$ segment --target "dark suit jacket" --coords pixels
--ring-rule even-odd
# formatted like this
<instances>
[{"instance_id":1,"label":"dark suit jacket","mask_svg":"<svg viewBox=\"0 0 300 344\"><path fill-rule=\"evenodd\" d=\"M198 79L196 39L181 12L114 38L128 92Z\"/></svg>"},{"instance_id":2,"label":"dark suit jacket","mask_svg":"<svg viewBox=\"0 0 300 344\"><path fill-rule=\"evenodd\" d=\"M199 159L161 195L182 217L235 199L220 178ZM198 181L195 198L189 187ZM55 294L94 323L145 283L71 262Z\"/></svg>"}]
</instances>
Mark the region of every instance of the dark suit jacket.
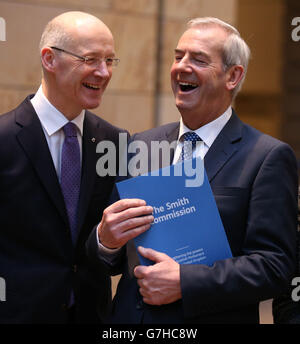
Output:
<instances>
[{"instance_id":1,"label":"dark suit jacket","mask_svg":"<svg viewBox=\"0 0 300 344\"><path fill-rule=\"evenodd\" d=\"M114 301L111 322L126 323L259 323L259 302L273 297L285 290L295 267L297 212L297 166L295 157L289 146L242 123L235 113L220 133L205 157L205 167L232 251L234 258L216 262L212 267L201 265L180 265L180 272L182 299L172 304L160 306L150 306L143 303L136 280L132 274L132 269L135 264L136 253L131 241L127 245L127 257L123 248L123 259L119 265L102 263L111 269L111 273L117 273L119 267L123 274ZM142 140L150 147L151 141L159 140L175 141L178 137L179 123L173 123L135 135L131 140Z\"/></svg>"},{"instance_id":2,"label":"dark suit jacket","mask_svg":"<svg viewBox=\"0 0 300 344\"><path fill-rule=\"evenodd\" d=\"M296 285L291 282L290 285L290 289L285 294L281 295L273 300L272 307L274 322L274 324L300 324L300 301L292 300L292 294L294 291L298 297L299 295L299 283ZM297 244L297 267L294 278L299 279L300 273L300 187L298 193L298 221Z\"/></svg>"},{"instance_id":3,"label":"dark suit jacket","mask_svg":"<svg viewBox=\"0 0 300 344\"><path fill-rule=\"evenodd\" d=\"M89 262L85 252L85 242L93 227L100 221L114 182L114 177L99 177L96 173L96 162L101 155L96 153L96 144L103 139L113 141L117 148L120 130L93 114L87 111L84 123L82 149L82 180L79 204L79 231L76 247L73 246L64 202L56 172L41 125L28 97L18 108L0 117L0 266L0 276L6 280L6 301L0 303L0 323L63 323L67 320L66 306L69 305L71 289L75 292L76 315L79 322L95 323L105 316L110 307L111 299L110 277L104 274L100 267Z\"/></svg>"}]
</instances>

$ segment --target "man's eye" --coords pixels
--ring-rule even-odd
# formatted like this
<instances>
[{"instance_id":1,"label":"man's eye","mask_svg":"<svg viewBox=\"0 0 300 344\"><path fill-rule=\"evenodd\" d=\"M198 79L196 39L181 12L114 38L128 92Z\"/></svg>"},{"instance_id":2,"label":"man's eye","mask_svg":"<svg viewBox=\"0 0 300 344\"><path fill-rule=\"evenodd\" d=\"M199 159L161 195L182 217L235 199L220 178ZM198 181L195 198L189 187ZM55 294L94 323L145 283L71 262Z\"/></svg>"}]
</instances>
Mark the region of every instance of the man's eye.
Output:
<instances>
[{"instance_id":1,"label":"man's eye","mask_svg":"<svg viewBox=\"0 0 300 344\"><path fill-rule=\"evenodd\" d=\"M112 58L106 58L106 64L108 65L112 65L114 61L114 59Z\"/></svg>"},{"instance_id":2,"label":"man's eye","mask_svg":"<svg viewBox=\"0 0 300 344\"><path fill-rule=\"evenodd\" d=\"M87 57L89 58L85 58L87 59L85 60L87 64L91 65L95 63L96 59L91 57Z\"/></svg>"},{"instance_id":3,"label":"man's eye","mask_svg":"<svg viewBox=\"0 0 300 344\"><path fill-rule=\"evenodd\" d=\"M207 65L208 63L206 61L199 59L195 59L196 63L202 65Z\"/></svg>"},{"instance_id":4,"label":"man's eye","mask_svg":"<svg viewBox=\"0 0 300 344\"><path fill-rule=\"evenodd\" d=\"M183 58L181 56L175 56L175 61L179 61Z\"/></svg>"}]
</instances>

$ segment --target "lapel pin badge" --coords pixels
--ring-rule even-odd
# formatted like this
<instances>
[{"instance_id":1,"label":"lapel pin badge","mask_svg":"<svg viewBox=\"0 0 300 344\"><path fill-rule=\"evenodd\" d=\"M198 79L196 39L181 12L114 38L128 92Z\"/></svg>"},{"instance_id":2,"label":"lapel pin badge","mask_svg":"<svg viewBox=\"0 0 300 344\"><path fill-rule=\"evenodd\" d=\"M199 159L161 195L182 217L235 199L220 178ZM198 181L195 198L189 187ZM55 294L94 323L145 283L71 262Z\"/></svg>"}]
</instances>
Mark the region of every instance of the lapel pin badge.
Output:
<instances>
[{"instance_id":1,"label":"lapel pin badge","mask_svg":"<svg viewBox=\"0 0 300 344\"><path fill-rule=\"evenodd\" d=\"M94 143L95 143L96 139L94 137L90 140Z\"/></svg>"}]
</instances>

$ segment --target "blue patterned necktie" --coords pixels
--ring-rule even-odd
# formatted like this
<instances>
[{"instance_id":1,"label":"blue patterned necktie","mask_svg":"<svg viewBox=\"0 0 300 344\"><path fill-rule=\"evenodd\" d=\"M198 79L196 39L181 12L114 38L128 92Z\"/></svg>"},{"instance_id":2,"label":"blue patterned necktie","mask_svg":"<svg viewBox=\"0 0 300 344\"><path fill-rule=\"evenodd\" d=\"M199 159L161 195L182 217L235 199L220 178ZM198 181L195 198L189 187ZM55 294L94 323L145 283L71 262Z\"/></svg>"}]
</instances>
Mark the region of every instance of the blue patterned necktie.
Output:
<instances>
[{"instance_id":1,"label":"blue patterned necktie","mask_svg":"<svg viewBox=\"0 0 300 344\"><path fill-rule=\"evenodd\" d=\"M194 132L187 132L183 135L184 139L184 140L181 153L179 158L179 162L180 161L188 160L193 158L193 150L195 149L197 141L202 141L200 137Z\"/></svg>"},{"instance_id":2,"label":"blue patterned necktie","mask_svg":"<svg viewBox=\"0 0 300 344\"><path fill-rule=\"evenodd\" d=\"M72 239L74 245L76 241L77 229L77 212L80 189L81 175L81 171L80 152L79 143L77 137L77 131L76 126L73 122L68 122L63 128L65 135L65 139L63 145L62 151L61 166L61 187L64 198L67 211L72 238Z\"/></svg>"}]
</instances>

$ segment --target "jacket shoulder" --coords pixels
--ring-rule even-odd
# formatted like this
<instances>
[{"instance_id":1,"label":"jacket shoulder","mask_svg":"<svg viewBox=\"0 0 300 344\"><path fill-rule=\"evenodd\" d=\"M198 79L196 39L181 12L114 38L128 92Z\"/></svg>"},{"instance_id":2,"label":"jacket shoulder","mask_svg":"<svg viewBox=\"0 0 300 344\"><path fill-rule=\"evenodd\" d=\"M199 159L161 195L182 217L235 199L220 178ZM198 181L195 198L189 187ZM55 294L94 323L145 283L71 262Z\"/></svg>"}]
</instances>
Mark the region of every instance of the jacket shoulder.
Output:
<instances>
[{"instance_id":1,"label":"jacket shoulder","mask_svg":"<svg viewBox=\"0 0 300 344\"><path fill-rule=\"evenodd\" d=\"M10 111L0 115L0 135L1 137L6 134L10 133L13 128L15 128L16 122L16 111L18 111L22 105L21 103L19 106L11 110Z\"/></svg>"},{"instance_id":2,"label":"jacket shoulder","mask_svg":"<svg viewBox=\"0 0 300 344\"><path fill-rule=\"evenodd\" d=\"M165 136L172 132L178 128L179 128L179 122L173 122L158 127L149 129L145 131L137 133L132 136L132 140L146 140L144 141L151 140L160 140Z\"/></svg>"},{"instance_id":3,"label":"jacket shoulder","mask_svg":"<svg viewBox=\"0 0 300 344\"><path fill-rule=\"evenodd\" d=\"M86 111L86 115L87 119L93 123L93 125L97 125L99 127L115 133L127 132L128 131L124 129L116 126L107 121L95 114L89 111Z\"/></svg>"},{"instance_id":4,"label":"jacket shoulder","mask_svg":"<svg viewBox=\"0 0 300 344\"><path fill-rule=\"evenodd\" d=\"M244 134L246 138L253 141L253 145L254 144L258 147L260 147L260 150L267 151L265 152L270 151L279 147L284 147L292 150L292 149L287 143L267 134L264 133L247 124L244 124Z\"/></svg>"}]
</instances>

